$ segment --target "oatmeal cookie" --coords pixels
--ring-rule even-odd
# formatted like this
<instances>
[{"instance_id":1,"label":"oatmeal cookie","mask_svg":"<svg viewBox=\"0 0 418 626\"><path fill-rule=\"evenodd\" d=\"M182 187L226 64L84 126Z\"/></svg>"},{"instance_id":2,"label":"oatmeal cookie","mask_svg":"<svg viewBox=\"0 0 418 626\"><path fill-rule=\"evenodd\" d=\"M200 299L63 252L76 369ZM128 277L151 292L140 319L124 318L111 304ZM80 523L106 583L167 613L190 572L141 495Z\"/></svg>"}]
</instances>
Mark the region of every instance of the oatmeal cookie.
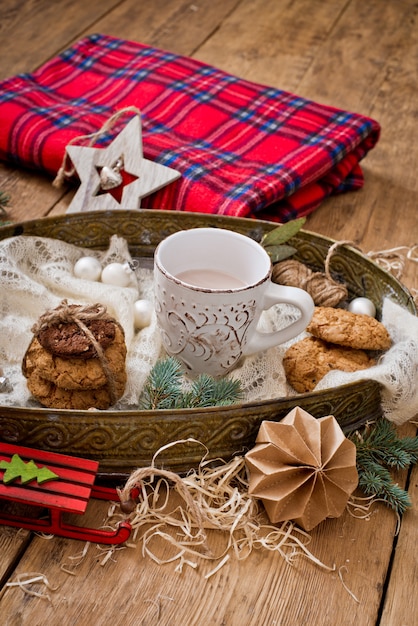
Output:
<instances>
[{"instance_id":1,"label":"oatmeal cookie","mask_svg":"<svg viewBox=\"0 0 418 626\"><path fill-rule=\"evenodd\" d=\"M304 393L312 391L321 379L329 372L334 369L350 372L368 368L374 365L375 361L362 350L332 345L328 344L322 340L314 337L307 337L291 346L286 352L283 361L283 365L288 383L299 393Z\"/></svg>"},{"instance_id":2,"label":"oatmeal cookie","mask_svg":"<svg viewBox=\"0 0 418 626\"><path fill-rule=\"evenodd\" d=\"M327 342L342 346L365 350L385 350L389 348L391 344L391 339L389 333L382 323L371 317L363 314L358 314L342 309L330 307L316 307L314 314L306 330L314 336Z\"/></svg>"},{"instance_id":3,"label":"oatmeal cookie","mask_svg":"<svg viewBox=\"0 0 418 626\"><path fill-rule=\"evenodd\" d=\"M58 387L53 383L43 378L34 370L27 380L27 385L29 390L36 399L44 406L50 408L63 409L86 410L93 408L106 410L111 406L112 401L109 389L107 385L95 389L75 390L64 389Z\"/></svg>"}]
</instances>

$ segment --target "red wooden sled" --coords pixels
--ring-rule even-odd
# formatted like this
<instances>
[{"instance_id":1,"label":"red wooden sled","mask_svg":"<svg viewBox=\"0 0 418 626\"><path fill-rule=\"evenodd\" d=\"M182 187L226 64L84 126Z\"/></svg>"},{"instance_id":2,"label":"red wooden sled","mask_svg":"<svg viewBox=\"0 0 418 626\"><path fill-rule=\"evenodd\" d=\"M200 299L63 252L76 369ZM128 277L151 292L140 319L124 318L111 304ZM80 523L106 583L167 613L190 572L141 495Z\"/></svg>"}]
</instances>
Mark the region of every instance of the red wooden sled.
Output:
<instances>
[{"instance_id":1,"label":"red wooden sled","mask_svg":"<svg viewBox=\"0 0 418 626\"><path fill-rule=\"evenodd\" d=\"M24 528L36 531L87 541L105 544L118 544L127 540L131 532L131 525L126 521L122 521L115 530L104 530L88 528L65 523L62 517L64 513L84 514L90 497L108 500L117 499L116 490L94 485L99 462L28 448L0 442L0 461L10 462L16 453L25 463L32 461L40 468L44 466L59 477L39 484L35 479L23 485L20 478L6 484L3 479L6 471L0 467L0 499L3 499L48 510L47 518L29 517L2 512L0 507L0 524Z\"/></svg>"}]
</instances>

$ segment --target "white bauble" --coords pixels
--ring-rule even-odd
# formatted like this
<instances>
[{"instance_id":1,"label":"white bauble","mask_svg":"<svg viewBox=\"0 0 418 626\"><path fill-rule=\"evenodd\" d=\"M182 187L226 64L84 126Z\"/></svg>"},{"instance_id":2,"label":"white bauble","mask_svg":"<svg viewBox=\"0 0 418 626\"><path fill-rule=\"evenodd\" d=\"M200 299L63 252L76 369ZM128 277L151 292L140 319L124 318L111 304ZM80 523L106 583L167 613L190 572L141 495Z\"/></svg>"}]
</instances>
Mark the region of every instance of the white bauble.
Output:
<instances>
[{"instance_id":1,"label":"white bauble","mask_svg":"<svg viewBox=\"0 0 418 626\"><path fill-rule=\"evenodd\" d=\"M99 281L102 271L101 263L94 257L86 256L80 258L75 264L73 269L75 277L79 278L92 281Z\"/></svg>"},{"instance_id":2,"label":"white bauble","mask_svg":"<svg viewBox=\"0 0 418 626\"><path fill-rule=\"evenodd\" d=\"M358 314L363 314L367 315L371 317L375 317L376 313L376 308L373 302L369 299L365 297L359 297L354 299L349 303L348 310L351 312Z\"/></svg>"},{"instance_id":3,"label":"white bauble","mask_svg":"<svg viewBox=\"0 0 418 626\"><path fill-rule=\"evenodd\" d=\"M113 262L106 266L103 270L101 274L101 281L106 284L109 284L121 287L126 287L130 284L133 271L128 263L120 264L122 263Z\"/></svg>"},{"instance_id":4,"label":"white bauble","mask_svg":"<svg viewBox=\"0 0 418 626\"><path fill-rule=\"evenodd\" d=\"M140 330L150 325L152 319L153 309L151 302L143 299L136 301L133 306L134 308L134 325L137 330Z\"/></svg>"}]
</instances>

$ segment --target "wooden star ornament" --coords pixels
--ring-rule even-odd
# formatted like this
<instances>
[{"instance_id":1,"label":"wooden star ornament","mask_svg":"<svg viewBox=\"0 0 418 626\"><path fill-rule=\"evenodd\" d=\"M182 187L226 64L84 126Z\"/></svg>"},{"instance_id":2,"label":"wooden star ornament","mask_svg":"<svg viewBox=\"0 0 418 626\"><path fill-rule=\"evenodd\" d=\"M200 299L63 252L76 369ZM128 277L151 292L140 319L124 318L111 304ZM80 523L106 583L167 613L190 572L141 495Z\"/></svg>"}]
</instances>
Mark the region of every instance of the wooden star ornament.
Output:
<instances>
[{"instance_id":1,"label":"wooden star ornament","mask_svg":"<svg viewBox=\"0 0 418 626\"><path fill-rule=\"evenodd\" d=\"M94 210L139 209L141 198L145 197L178 179L182 175L177 171L168 167L144 158L143 153L141 125L139 116L135 116L106 148L99 148L71 145L67 146L67 152L81 181L78 189L67 211L69 213Z\"/></svg>"}]
</instances>

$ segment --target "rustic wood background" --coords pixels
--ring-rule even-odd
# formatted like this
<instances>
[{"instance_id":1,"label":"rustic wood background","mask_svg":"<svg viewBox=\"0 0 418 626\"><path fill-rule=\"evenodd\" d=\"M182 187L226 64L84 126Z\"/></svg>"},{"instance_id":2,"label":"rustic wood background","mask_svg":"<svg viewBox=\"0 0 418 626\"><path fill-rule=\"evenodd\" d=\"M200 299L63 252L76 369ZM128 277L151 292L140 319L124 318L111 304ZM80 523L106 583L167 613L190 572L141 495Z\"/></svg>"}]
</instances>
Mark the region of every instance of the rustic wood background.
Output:
<instances>
[{"instance_id":1,"label":"rustic wood background","mask_svg":"<svg viewBox=\"0 0 418 626\"><path fill-rule=\"evenodd\" d=\"M318 101L374 117L382 124L382 139L363 162L366 183L362 191L330 198L309 218L305 229L338 239L354 240L364 252L417 244L418 168L418 49L417 4L415 0L200 0L154 0L150 3L139 0L2 0L0 7L0 78L33 70L83 36L96 31L130 39L188 55L248 79L278 87ZM416 626L418 617L417 576L418 469L412 471L398 475L400 485L407 485L414 507L402 518L399 534L395 536L397 520L383 505L377 505L367 521L355 520L349 515L325 522L312 532L312 552L326 563L337 568L329 574L301 558L291 567L278 555L258 550L242 563L232 559L208 581L203 577L214 565L208 563L176 573L173 565L159 566L136 550L120 550L103 566L96 546L91 546L73 577L62 570L60 565L83 550L82 543L59 538L46 539L23 532L0 527L0 624L10 626L57 624L131 625L286 626L301 625ZM48 177L1 164L0 189L11 194L10 219L17 221L64 213L74 192L54 189ZM41 572L57 590L50 591L51 601L26 595L19 588L4 586L23 572ZM104 503L93 502L85 522L100 526L105 515ZM411 290L418 287L417 263L407 262L402 280ZM410 423L401 432L414 433L416 428ZM213 534L214 545L222 546L222 538Z\"/></svg>"}]
</instances>

